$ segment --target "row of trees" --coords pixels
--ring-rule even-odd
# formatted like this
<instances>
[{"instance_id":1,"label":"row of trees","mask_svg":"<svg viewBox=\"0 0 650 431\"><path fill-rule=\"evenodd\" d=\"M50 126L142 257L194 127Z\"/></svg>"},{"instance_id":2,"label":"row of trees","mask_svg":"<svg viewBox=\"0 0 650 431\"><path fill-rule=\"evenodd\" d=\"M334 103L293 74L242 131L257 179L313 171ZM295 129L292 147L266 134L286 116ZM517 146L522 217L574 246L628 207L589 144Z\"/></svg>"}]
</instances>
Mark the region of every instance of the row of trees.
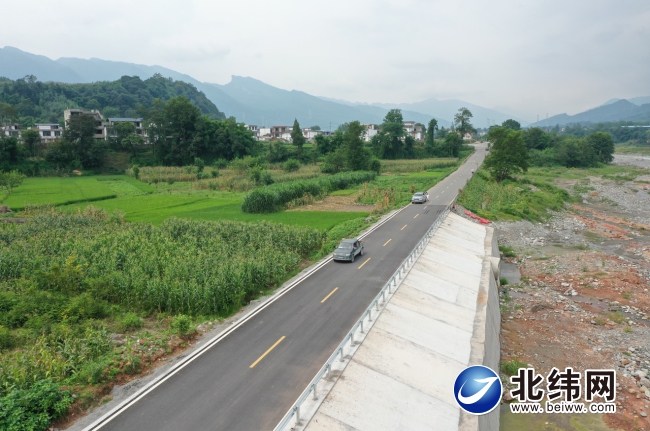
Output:
<instances>
[{"instance_id":1,"label":"row of trees","mask_svg":"<svg viewBox=\"0 0 650 431\"><path fill-rule=\"evenodd\" d=\"M548 133L538 128L522 130L517 122L513 120L508 120L498 127L492 126L488 133L490 154L485 158L484 165L491 173L494 179L499 182L518 172L525 172L529 166L562 166L576 168L596 167L600 164L608 164L613 160L614 142L612 135L606 132L594 132L584 137L564 136Z\"/></svg>"},{"instance_id":2,"label":"row of trees","mask_svg":"<svg viewBox=\"0 0 650 431\"><path fill-rule=\"evenodd\" d=\"M428 125L419 124L425 133L424 144L417 141L404 129L402 111L394 108L388 112L379 128L379 133L372 137L367 148L372 156L381 159L416 158L433 157L458 157L463 143L462 134L475 131L470 122L472 116L471 112L463 107L454 118L454 129L452 133L443 127L439 129L437 119L431 119ZM316 150L322 155L330 155L328 159L329 164L339 166L343 157L339 149L343 146L346 134L351 131L362 142L365 130L358 122L342 124L333 135L329 137L320 135L315 137ZM297 121L294 125L294 133L297 126Z\"/></svg>"}]
</instances>

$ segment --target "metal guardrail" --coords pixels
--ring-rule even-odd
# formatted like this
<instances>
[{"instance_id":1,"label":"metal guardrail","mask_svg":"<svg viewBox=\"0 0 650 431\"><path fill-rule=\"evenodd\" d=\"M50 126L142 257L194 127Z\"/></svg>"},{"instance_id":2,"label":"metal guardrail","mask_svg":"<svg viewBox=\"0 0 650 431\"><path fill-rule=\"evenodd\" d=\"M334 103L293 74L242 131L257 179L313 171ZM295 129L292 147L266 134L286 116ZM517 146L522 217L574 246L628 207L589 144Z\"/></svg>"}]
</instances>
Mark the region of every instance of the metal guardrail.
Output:
<instances>
[{"instance_id":1,"label":"metal guardrail","mask_svg":"<svg viewBox=\"0 0 650 431\"><path fill-rule=\"evenodd\" d=\"M295 426L301 425L300 407L308 399L309 395L313 393L313 399L317 401L317 385L326 374L328 380L331 380L332 367L337 358L344 363L344 350L346 345L350 342L350 349L355 345L354 335L359 328L364 333L363 323L367 316L369 322L373 321L373 307L378 314L380 310L380 298L382 307L386 302L386 291L389 295L393 293L393 287L397 288L398 282L402 280L410 267L414 264L421 253L423 252L434 233L449 213L456 201L456 196L443 211L402 263L352 328L327 361L277 426L275 427L274 431L280 431L284 430L295 415Z\"/></svg>"}]
</instances>

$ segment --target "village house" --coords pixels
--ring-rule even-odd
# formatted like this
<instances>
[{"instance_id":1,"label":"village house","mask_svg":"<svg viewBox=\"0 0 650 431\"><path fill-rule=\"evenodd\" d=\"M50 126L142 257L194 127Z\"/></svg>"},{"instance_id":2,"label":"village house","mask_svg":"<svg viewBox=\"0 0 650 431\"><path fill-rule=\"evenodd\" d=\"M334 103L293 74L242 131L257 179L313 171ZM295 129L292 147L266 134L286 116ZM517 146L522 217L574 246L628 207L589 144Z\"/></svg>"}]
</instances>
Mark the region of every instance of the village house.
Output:
<instances>
[{"instance_id":1,"label":"village house","mask_svg":"<svg viewBox=\"0 0 650 431\"><path fill-rule=\"evenodd\" d=\"M112 137L116 137L116 134L114 126L119 123L130 122L134 124L135 128L135 134L141 136L146 139L147 136L143 129L143 118L108 118L106 122L102 122L103 132L104 139L107 140Z\"/></svg>"},{"instance_id":2,"label":"village house","mask_svg":"<svg viewBox=\"0 0 650 431\"><path fill-rule=\"evenodd\" d=\"M4 134L4 136L10 137L12 136L16 137L20 137L20 125L16 123L12 124L9 124L2 126L2 130Z\"/></svg>"},{"instance_id":3,"label":"village house","mask_svg":"<svg viewBox=\"0 0 650 431\"><path fill-rule=\"evenodd\" d=\"M106 135L105 128L103 120L101 113L97 110L84 111L83 109L66 109L64 112L64 122L66 127L68 127L70 119L75 116L84 115L88 115L92 116L95 120L95 131L94 138L100 140L106 140Z\"/></svg>"},{"instance_id":4,"label":"village house","mask_svg":"<svg viewBox=\"0 0 650 431\"><path fill-rule=\"evenodd\" d=\"M250 131L253 133L253 136L256 140L260 140L260 130L257 125L249 125L245 124L244 126Z\"/></svg>"},{"instance_id":5,"label":"village house","mask_svg":"<svg viewBox=\"0 0 650 431\"><path fill-rule=\"evenodd\" d=\"M421 125L416 125L415 121L404 121L403 124L407 134L414 138L416 140L424 140L424 136L423 129Z\"/></svg>"},{"instance_id":6,"label":"village house","mask_svg":"<svg viewBox=\"0 0 650 431\"><path fill-rule=\"evenodd\" d=\"M364 141L369 142L371 141L374 136L378 134L379 131L377 125L373 124L362 124L365 128Z\"/></svg>"},{"instance_id":7,"label":"village house","mask_svg":"<svg viewBox=\"0 0 650 431\"><path fill-rule=\"evenodd\" d=\"M286 133L290 133L292 129L292 127L288 126L272 126L270 129L270 134L272 138L282 138L282 134Z\"/></svg>"},{"instance_id":8,"label":"village house","mask_svg":"<svg viewBox=\"0 0 650 431\"><path fill-rule=\"evenodd\" d=\"M46 144L52 142L61 137L62 133L62 129L58 123L37 123L32 129L38 132L42 142Z\"/></svg>"}]
</instances>

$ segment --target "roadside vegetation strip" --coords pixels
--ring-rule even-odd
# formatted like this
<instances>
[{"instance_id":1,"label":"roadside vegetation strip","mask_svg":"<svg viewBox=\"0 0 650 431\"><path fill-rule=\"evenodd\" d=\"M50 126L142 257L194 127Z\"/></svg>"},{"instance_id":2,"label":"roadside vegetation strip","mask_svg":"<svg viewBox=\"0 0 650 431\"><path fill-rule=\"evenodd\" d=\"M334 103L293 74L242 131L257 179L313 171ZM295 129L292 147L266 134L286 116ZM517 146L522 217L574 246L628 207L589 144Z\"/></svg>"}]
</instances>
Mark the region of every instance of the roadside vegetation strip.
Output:
<instances>
[{"instance_id":1,"label":"roadside vegetation strip","mask_svg":"<svg viewBox=\"0 0 650 431\"><path fill-rule=\"evenodd\" d=\"M565 203L571 200L569 193L548 182L542 181L534 181L527 178L505 180L499 183L490 178L484 170L479 170L468 183L459 195L458 203L479 216L492 220L512 220L525 219L531 221L539 221L547 219L549 215L548 210L560 211Z\"/></svg>"},{"instance_id":2,"label":"roadside vegetation strip","mask_svg":"<svg viewBox=\"0 0 650 431\"><path fill-rule=\"evenodd\" d=\"M332 191L345 189L349 186L371 181L376 177L376 173L371 171L357 171L353 172L345 172L310 180L298 181L261 187L253 190L245 196L242 205L243 212L250 213L266 213L275 212L281 209L286 205L295 200L303 198L306 195L316 198L324 195Z\"/></svg>"}]
</instances>

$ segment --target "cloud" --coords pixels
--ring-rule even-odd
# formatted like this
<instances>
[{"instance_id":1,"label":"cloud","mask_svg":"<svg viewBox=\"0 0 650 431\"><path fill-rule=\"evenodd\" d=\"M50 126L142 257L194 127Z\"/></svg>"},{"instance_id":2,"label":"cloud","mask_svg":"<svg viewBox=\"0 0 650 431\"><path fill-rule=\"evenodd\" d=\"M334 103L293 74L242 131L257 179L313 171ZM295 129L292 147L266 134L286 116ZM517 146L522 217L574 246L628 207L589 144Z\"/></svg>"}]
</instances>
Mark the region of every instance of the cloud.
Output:
<instances>
[{"instance_id":1,"label":"cloud","mask_svg":"<svg viewBox=\"0 0 650 431\"><path fill-rule=\"evenodd\" d=\"M615 97L650 96L650 52L647 48L650 37L650 4L645 0L628 0L623 4L606 0L541 0L533 2L462 0L316 0L301 2L294 0L243 0L236 2L220 0L161 0L154 3L113 0L109 10L100 12L75 0L27 0L4 5L4 16L27 18L5 20L0 28L0 38L5 44L50 57L92 57L166 66L204 81L226 83L232 75L251 76L284 89L296 89L329 97L367 102L413 102L429 98L457 98L485 106L504 106L532 120L538 114L575 113Z\"/></svg>"}]
</instances>

